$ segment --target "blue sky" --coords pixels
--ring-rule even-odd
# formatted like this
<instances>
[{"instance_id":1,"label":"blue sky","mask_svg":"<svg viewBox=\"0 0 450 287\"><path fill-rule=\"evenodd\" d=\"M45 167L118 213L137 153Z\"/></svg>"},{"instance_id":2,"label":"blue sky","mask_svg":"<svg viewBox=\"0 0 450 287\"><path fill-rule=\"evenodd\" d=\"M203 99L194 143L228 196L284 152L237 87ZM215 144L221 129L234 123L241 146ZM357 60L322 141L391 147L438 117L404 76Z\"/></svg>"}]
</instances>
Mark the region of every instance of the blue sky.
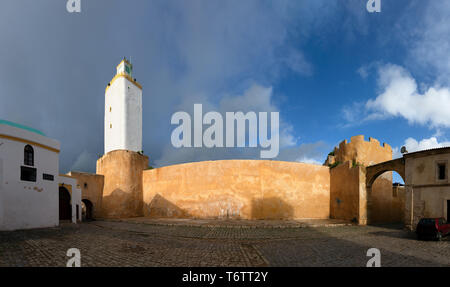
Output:
<instances>
[{"instance_id":1,"label":"blue sky","mask_svg":"<svg viewBox=\"0 0 450 287\"><path fill-rule=\"evenodd\" d=\"M170 143L171 115L177 111L192 111L194 103L203 103L204 109L224 112L233 107L246 111L280 111L282 148L278 159L321 163L334 146L353 135L364 134L390 144L394 149L394 157L399 155L398 149L405 144L409 151L449 145L448 130L450 123L450 1L416 0L382 0L382 13L367 13L365 0L310 0L274 1L129 0L125 1L81 0L83 12L71 14L66 11L66 0L4 0L0 12L0 88L0 118L32 126L61 141L61 171L77 170L94 172L97 156L103 154L103 120L104 88L115 74L115 67L124 56L131 57L134 64L134 75L144 87L144 151L154 166L210 159L257 158L260 151L253 149L174 149Z\"/></svg>"}]
</instances>

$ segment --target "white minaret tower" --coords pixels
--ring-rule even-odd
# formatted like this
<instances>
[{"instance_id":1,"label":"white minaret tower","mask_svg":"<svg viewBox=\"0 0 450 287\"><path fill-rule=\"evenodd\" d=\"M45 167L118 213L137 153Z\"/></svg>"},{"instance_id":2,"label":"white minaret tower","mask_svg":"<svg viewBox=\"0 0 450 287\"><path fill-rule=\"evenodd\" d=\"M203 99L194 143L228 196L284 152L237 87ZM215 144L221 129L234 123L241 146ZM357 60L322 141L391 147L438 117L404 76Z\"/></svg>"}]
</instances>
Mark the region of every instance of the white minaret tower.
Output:
<instances>
[{"instance_id":1,"label":"white minaret tower","mask_svg":"<svg viewBox=\"0 0 450 287\"><path fill-rule=\"evenodd\" d=\"M105 92L105 123L104 132L105 154L114 150L128 150L136 152L142 151L142 86L132 76L133 65L125 58L117 67L117 71L115 76L108 85Z\"/></svg>"}]
</instances>

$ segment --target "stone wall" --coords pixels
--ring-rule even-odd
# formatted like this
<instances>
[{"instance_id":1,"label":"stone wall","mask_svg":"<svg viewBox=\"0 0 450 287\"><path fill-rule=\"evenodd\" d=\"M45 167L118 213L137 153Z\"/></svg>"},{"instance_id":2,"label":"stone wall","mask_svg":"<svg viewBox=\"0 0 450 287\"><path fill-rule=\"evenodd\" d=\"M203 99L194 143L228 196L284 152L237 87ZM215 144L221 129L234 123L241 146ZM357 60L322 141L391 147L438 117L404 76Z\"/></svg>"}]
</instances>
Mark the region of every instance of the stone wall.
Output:
<instances>
[{"instance_id":1,"label":"stone wall","mask_svg":"<svg viewBox=\"0 0 450 287\"><path fill-rule=\"evenodd\" d=\"M415 154L413 153L405 155L406 163L406 182L408 183L406 187L405 222L406 226L414 230L417 224L422 217L444 217L449 221L447 209L447 201L450 201L450 184L448 170L448 164L450 161L450 149L440 149L421 152ZM447 164L446 174L446 178L441 181L438 177L437 164Z\"/></svg>"},{"instance_id":2,"label":"stone wall","mask_svg":"<svg viewBox=\"0 0 450 287\"><path fill-rule=\"evenodd\" d=\"M153 217L271 219L327 218L354 220L361 224L397 221L401 220L405 198L393 196L392 175L390 171L376 180L370 189L366 191L366 166L390 160L392 156L392 150L389 145L383 144L372 138L365 142L364 136L351 137L351 142L343 141L329 158L340 164L332 168L302 163L256 160L229 160L198 162L170 166L148 170L148 157L126 150L118 150L108 153L97 161L97 175L78 173L70 174L78 178L80 186L83 190L83 198L91 200L95 207L95 217L118 218L145 216Z\"/></svg>"},{"instance_id":3,"label":"stone wall","mask_svg":"<svg viewBox=\"0 0 450 287\"><path fill-rule=\"evenodd\" d=\"M365 141L363 134L357 136L353 136L348 143L346 139L339 144L339 148L336 147L334 150L334 156L336 161L343 163L347 161L354 161L365 166L369 166L375 164L387 161L392 160L392 148L388 144L384 143L381 146L379 141L373 138L369 138L369 141Z\"/></svg>"},{"instance_id":4,"label":"stone wall","mask_svg":"<svg viewBox=\"0 0 450 287\"><path fill-rule=\"evenodd\" d=\"M102 201L104 184L104 176L102 175L93 174L81 172L74 172L72 171L67 174L72 177L77 179L78 186L81 190L82 194L82 200L88 200L92 203L93 207L93 217L97 218L101 216Z\"/></svg>"},{"instance_id":5,"label":"stone wall","mask_svg":"<svg viewBox=\"0 0 450 287\"><path fill-rule=\"evenodd\" d=\"M369 223L397 223L404 222L405 197L404 188L394 188L392 181L392 172L386 172L378 177L373 184L371 190L367 192L371 192L368 210Z\"/></svg>"},{"instance_id":6,"label":"stone wall","mask_svg":"<svg viewBox=\"0 0 450 287\"><path fill-rule=\"evenodd\" d=\"M177 165L144 171L143 180L144 216L159 217L227 218L258 219L329 218L330 210L330 176L328 167L301 163L254 160L226 160L200 162Z\"/></svg>"},{"instance_id":7,"label":"stone wall","mask_svg":"<svg viewBox=\"0 0 450 287\"><path fill-rule=\"evenodd\" d=\"M363 135L351 137L350 142L344 140L334 149L333 154L328 157L325 165L340 164L331 169L331 200L330 205L332 218L347 219L352 219L357 218L362 225L364 222L375 223L402 222L404 210L404 193L394 197L392 182L392 172L387 172L379 176L375 181L369 190L366 190L365 181L365 167L383 162L392 160L392 148L387 144L381 145L379 141L371 137L366 142Z\"/></svg>"},{"instance_id":8,"label":"stone wall","mask_svg":"<svg viewBox=\"0 0 450 287\"><path fill-rule=\"evenodd\" d=\"M365 187L364 166L355 166L349 161L345 162L345 163L330 169L330 218L339 219L352 220L364 224L366 220L365 209L365 200L360 200L360 196L365 194Z\"/></svg>"},{"instance_id":9,"label":"stone wall","mask_svg":"<svg viewBox=\"0 0 450 287\"><path fill-rule=\"evenodd\" d=\"M97 174L104 176L104 184L102 204L102 210L101 217L110 218L121 218L142 216L143 212L142 171L148 168L148 157L135 152L124 150L117 150L108 153L97 161Z\"/></svg>"}]
</instances>

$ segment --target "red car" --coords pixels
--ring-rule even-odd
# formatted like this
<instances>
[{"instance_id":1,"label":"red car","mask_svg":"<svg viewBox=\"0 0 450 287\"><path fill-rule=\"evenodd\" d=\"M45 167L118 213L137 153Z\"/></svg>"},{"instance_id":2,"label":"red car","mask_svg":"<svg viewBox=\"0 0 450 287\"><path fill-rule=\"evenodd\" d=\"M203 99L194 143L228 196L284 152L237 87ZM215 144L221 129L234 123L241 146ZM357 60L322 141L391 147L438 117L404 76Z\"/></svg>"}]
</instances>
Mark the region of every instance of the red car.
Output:
<instances>
[{"instance_id":1,"label":"red car","mask_svg":"<svg viewBox=\"0 0 450 287\"><path fill-rule=\"evenodd\" d=\"M446 222L445 218L422 218L419 222L416 229L417 236L419 240L424 239L434 239L439 241L439 240L443 239L441 238L450 234L450 223Z\"/></svg>"}]
</instances>

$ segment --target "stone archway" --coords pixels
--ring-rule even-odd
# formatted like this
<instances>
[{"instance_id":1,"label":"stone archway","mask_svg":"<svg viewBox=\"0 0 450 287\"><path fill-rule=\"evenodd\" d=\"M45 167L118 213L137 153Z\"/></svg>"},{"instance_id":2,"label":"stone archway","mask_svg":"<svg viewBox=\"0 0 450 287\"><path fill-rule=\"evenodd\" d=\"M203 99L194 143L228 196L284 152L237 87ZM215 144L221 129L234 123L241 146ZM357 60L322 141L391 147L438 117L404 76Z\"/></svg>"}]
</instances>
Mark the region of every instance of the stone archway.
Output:
<instances>
[{"instance_id":1,"label":"stone archway","mask_svg":"<svg viewBox=\"0 0 450 287\"><path fill-rule=\"evenodd\" d=\"M70 193L65 187L61 186L59 188L59 220L71 220L72 218L71 193L70 195Z\"/></svg>"},{"instance_id":2,"label":"stone archway","mask_svg":"<svg viewBox=\"0 0 450 287\"><path fill-rule=\"evenodd\" d=\"M90 221L94 219L93 216L93 205L91 201L87 199L83 199L82 202L82 217L83 221Z\"/></svg>"},{"instance_id":3,"label":"stone archway","mask_svg":"<svg viewBox=\"0 0 450 287\"><path fill-rule=\"evenodd\" d=\"M392 181L392 172L396 172L405 182L405 160L401 158L373 165L366 168L366 198L367 224L403 222L403 218L404 202L401 200L404 199L404 192L400 192L400 197L397 193L398 189L393 190ZM375 182L379 178L383 181ZM389 173L385 177L384 173Z\"/></svg>"},{"instance_id":4,"label":"stone archway","mask_svg":"<svg viewBox=\"0 0 450 287\"><path fill-rule=\"evenodd\" d=\"M398 173L402 178L405 182L405 162L404 158L401 158L397 159L369 166L366 170L366 186L368 190L371 189L372 185L375 181L377 177L386 172L390 171L394 171Z\"/></svg>"}]
</instances>

